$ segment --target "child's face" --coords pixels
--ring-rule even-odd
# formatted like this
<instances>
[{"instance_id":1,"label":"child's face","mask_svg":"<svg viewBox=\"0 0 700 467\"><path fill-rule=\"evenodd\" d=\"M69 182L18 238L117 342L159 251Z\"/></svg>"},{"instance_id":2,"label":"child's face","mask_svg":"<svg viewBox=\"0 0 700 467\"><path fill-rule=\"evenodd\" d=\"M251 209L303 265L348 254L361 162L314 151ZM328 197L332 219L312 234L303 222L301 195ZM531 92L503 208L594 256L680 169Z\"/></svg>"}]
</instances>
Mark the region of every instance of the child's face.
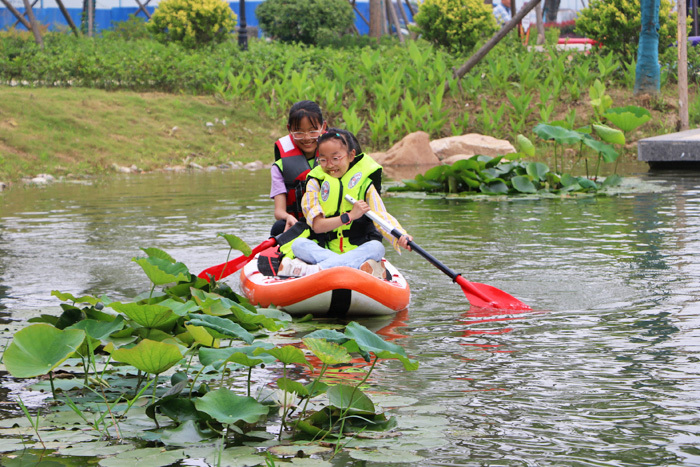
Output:
<instances>
[{"instance_id":1,"label":"child's face","mask_svg":"<svg viewBox=\"0 0 700 467\"><path fill-rule=\"evenodd\" d=\"M307 116L301 119L298 127L294 128L288 128L289 131L296 144L308 158L316 156L315 155L317 147L317 139L325 129L325 121L321 128L316 128Z\"/></svg>"},{"instance_id":2,"label":"child's face","mask_svg":"<svg viewBox=\"0 0 700 467\"><path fill-rule=\"evenodd\" d=\"M348 170L351 162L355 159L355 150L350 151L338 140L333 138L325 141L318 146L319 151L318 162L324 172L336 178L341 178Z\"/></svg>"}]
</instances>

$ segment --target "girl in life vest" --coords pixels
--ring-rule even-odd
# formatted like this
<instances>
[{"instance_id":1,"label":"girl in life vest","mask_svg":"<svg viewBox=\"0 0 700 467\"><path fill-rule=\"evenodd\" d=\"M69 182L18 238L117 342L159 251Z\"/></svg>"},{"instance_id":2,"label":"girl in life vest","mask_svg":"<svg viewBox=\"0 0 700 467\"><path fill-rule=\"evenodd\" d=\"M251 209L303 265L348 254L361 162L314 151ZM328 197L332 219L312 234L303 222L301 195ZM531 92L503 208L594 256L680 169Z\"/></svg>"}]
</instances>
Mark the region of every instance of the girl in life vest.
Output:
<instances>
[{"instance_id":1,"label":"girl in life vest","mask_svg":"<svg viewBox=\"0 0 700 467\"><path fill-rule=\"evenodd\" d=\"M274 213L276 221L271 230L271 235L275 236L287 230L303 217L300 201L305 191L306 177L309 172L315 165L315 159L317 152L317 139L326 129L326 123L323 118L321 109L317 103L307 100L295 103L290 109L287 126L289 134L276 141L274 149L275 153L275 161L271 169L271 189L270 196L274 201Z\"/></svg>"},{"instance_id":2,"label":"girl in life vest","mask_svg":"<svg viewBox=\"0 0 700 467\"><path fill-rule=\"evenodd\" d=\"M279 274L292 276L305 275L335 266L347 266L360 269L384 279L384 268L381 263L385 250L381 242L382 236L391 242L398 253L400 247L411 250L407 243L413 239L387 211L373 180L381 175L381 166L365 154L356 154L357 141L352 134L344 130L330 129L318 139L318 165L308 175L307 190L302 200L302 207L307 223L321 242L313 241L302 236L291 243L291 251L295 259L284 257ZM363 215L371 209L390 224L405 234L398 240ZM354 205L345 200L346 193L358 200Z\"/></svg>"}]
</instances>

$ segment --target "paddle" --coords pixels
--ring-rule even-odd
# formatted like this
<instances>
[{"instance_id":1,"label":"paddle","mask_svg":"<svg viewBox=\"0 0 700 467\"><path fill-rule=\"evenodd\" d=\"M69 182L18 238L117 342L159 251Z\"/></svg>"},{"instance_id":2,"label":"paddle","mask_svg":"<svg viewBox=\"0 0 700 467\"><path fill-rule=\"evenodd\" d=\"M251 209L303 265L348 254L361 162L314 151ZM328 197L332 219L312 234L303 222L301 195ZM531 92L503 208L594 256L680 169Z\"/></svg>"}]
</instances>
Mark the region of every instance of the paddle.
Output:
<instances>
[{"instance_id":1,"label":"paddle","mask_svg":"<svg viewBox=\"0 0 700 467\"><path fill-rule=\"evenodd\" d=\"M243 255L239 257L222 264L208 268L201 272L198 277L209 281L210 274L216 280L222 279L236 272L241 269L259 253L268 248L278 245L282 245L293 240L299 236L305 229L309 228L307 224L303 221L299 221L293 226L284 232L274 237L269 238L251 250L251 254L247 256Z\"/></svg>"},{"instance_id":2,"label":"paddle","mask_svg":"<svg viewBox=\"0 0 700 467\"><path fill-rule=\"evenodd\" d=\"M464 277L450 269L435 258L412 241L407 242L411 248L448 276L455 282L461 286L465 294L471 305L484 308L488 308L512 310L532 310L530 307L507 293L489 285L467 281ZM400 238L403 234L374 212L370 211L364 214L395 237ZM346 194L345 199L353 205L356 201L354 198Z\"/></svg>"},{"instance_id":3,"label":"paddle","mask_svg":"<svg viewBox=\"0 0 700 467\"><path fill-rule=\"evenodd\" d=\"M210 267L201 272L197 277L208 280L210 275L217 281L226 277L234 273L242 268L260 252L277 244L277 241L275 237L271 237L254 248L249 256L244 255L219 265Z\"/></svg>"}]
</instances>

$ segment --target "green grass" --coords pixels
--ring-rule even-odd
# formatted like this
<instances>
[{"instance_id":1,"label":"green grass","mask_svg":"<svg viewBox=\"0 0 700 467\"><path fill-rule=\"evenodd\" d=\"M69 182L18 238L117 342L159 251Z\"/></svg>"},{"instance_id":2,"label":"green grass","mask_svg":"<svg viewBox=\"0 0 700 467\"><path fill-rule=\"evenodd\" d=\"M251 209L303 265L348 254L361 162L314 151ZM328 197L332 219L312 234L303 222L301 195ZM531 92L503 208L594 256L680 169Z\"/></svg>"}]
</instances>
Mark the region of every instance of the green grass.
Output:
<instances>
[{"instance_id":1,"label":"green grass","mask_svg":"<svg viewBox=\"0 0 700 467\"><path fill-rule=\"evenodd\" d=\"M285 124L260 115L249 105L223 103L211 97L156 93L116 92L79 88L25 88L0 86L0 181L11 181L41 173L86 175L113 171L113 164L124 166L134 165L146 171L170 165L180 165L186 159L204 166L232 161L246 162L269 159L274 141L283 134Z\"/></svg>"}]
</instances>

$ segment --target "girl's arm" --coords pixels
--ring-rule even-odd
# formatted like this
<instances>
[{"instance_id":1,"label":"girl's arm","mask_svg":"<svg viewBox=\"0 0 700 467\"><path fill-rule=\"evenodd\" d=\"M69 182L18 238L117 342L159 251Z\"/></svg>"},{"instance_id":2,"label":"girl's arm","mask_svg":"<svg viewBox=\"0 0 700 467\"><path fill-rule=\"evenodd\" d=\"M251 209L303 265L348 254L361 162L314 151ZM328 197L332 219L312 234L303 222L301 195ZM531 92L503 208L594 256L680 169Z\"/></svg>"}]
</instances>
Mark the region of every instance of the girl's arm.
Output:
<instances>
[{"instance_id":1,"label":"girl's arm","mask_svg":"<svg viewBox=\"0 0 700 467\"><path fill-rule=\"evenodd\" d=\"M406 232L400 224L386 209L381 197L373 185L370 186L366 193L365 200L371 210L373 211L394 227L404 234L399 240L390 233L392 232L385 232L380 225L374 223L375 226L379 231L392 245L396 251L400 253L400 248L404 248L410 251L411 249L408 245L408 241L412 241L412 237Z\"/></svg>"},{"instance_id":2,"label":"girl's arm","mask_svg":"<svg viewBox=\"0 0 700 467\"><path fill-rule=\"evenodd\" d=\"M271 192L270 196L274 202L274 216L276 220L286 220L286 225L285 230L294 225L298 221L295 217L287 212L286 207L286 201L287 193L282 174L277 166L273 165L271 169Z\"/></svg>"},{"instance_id":3,"label":"girl's arm","mask_svg":"<svg viewBox=\"0 0 700 467\"><path fill-rule=\"evenodd\" d=\"M338 228L343 224L341 216L337 216L326 218L323 212L319 201L320 185L316 179L310 179L307 184L307 190L302 200L302 207L307 223L311 226L315 233L325 233ZM358 219L363 216L365 212L369 211L369 206L364 203L356 203L352 210L348 214L351 221Z\"/></svg>"}]
</instances>

